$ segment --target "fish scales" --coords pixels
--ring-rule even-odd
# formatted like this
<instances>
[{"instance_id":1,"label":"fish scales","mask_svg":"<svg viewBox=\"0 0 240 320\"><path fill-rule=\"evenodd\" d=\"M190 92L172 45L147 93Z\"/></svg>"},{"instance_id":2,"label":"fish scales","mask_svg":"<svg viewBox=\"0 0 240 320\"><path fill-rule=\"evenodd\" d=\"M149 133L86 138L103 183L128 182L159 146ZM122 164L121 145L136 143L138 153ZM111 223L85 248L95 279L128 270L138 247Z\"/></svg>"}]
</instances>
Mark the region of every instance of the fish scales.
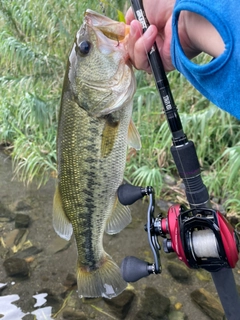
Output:
<instances>
[{"instance_id":1,"label":"fish scales","mask_svg":"<svg viewBox=\"0 0 240 320\"><path fill-rule=\"evenodd\" d=\"M57 145L58 165L58 184L54 198L53 219L54 228L59 235L69 240L73 231L77 245L78 259L77 272L78 292L81 297L93 297L102 296L111 298L122 292L127 285L121 276L119 268L104 250L102 241L104 230L111 234L118 232L126 226L131 220L129 209L122 206L118 203L116 192L123 179L125 166L127 145L129 138L130 126L133 131L133 136L137 136L136 130L131 122L132 104L132 99L135 89L135 81L131 68L126 62L125 48L116 48L116 42L105 38L101 33L99 19L111 24L112 29L112 20L89 10L86 14L84 23L78 33L70 55L64 83L59 119ZM84 41L84 46L79 55L78 49ZM119 23L115 22L118 33ZM91 44L91 51L87 49Z\"/></svg>"}]
</instances>

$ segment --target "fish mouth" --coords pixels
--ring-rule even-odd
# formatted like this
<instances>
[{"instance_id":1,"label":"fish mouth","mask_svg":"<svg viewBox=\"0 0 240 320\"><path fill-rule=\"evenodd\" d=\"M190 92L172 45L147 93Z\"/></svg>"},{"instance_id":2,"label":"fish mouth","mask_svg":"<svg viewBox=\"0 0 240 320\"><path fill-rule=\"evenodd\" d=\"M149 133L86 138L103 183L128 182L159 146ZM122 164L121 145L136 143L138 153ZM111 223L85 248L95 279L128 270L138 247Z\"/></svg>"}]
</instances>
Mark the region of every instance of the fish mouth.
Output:
<instances>
[{"instance_id":1,"label":"fish mouth","mask_svg":"<svg viewBox=\"0 0 240 320\"><path fill-rule=\"evenodd\" d=\"M101 52L105 54L108 54L114 51L121 49L123 46L126 51L127 42L130 30L130 26L129 26L122 22L118 22L111 19L92 10L87 9L85 13L85 22L88 26L93 28L98 38L98 47Z\"/></svg>"}]
</instances>

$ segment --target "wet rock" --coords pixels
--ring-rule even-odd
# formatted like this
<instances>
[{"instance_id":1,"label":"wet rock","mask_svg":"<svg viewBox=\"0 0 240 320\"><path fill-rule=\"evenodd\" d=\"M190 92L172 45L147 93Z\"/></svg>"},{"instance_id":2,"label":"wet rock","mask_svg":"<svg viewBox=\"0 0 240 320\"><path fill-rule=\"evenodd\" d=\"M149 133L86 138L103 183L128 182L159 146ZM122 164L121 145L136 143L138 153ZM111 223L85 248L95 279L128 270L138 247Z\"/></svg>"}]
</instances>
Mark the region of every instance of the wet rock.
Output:
<instances>
[{"instance_id":1,"label":"wet rock","mask_svg":"<svg viewBox=\"0 0 240 320\"><path fill-rule=\"evenodd\" d=\"M6 283L1 283L0 281L0 296L2 292L5 288L7 288L8 284Z\"/></svg>"},{"instance_id":2,"label":"wet rock","mask_svg":"<svg viewBox=\"0 0 240 320\"><path fill-rule=\"evenodd\" d=\"M134 292L130 290L125 290L123 293L116 297L110 300L105 298L103 298L103 299L110 309L112 313L118 317L118 319L125 319L125 318L128 313L130 309L135 296Z\"/></svg>"},{"instance_id":3,"label":"wet rock","mask_svg":"<svg viewBox=\"0 0 240 320\"><path fill-rule=\"evenodd\" d=\"M30 258L38 254L44 250L40 248L35 247L37 246L32 246L28 248L21 251L20 251L14 255L15 258L19 258L21 259L28 260L28 258Z\"/></svg>"},{"instance_id":4,"label":"wet rock","mask_svg":"<svg viewBox=\"0 0 240 320\"><path fill-rule=\"evenodd\" d=\"M141 304L142 305L142 309L135 315L134 320L168 320L168 315L170 307L170 299L166 297L160 293L154 288L147 287L145 290L145 296Z\"/></svg>"},{"instance_id":5,"label":"wet rock","mask_svg":"<svg viewBox=\"0 0 240 320\"><path fill-rule=\"evenodd\" d=\"M14 245L15 241L16 238L19 232L19 229L15 229L11 231L4 237L4 239L3 240L5 245L7 248L11 248Z\"/></svg>"},{"instance_id":6,"label":"wet rock","mask_svg":"<svg viewBox=\"0 0 240 320\"><path fill-rule=\"evenodd\" d=\"M26 261L23 259L12 257L4 261L3 265L8 276L15 277L25 277L29 276L29 267Z\"/></svg>"},{"instance_id":7,"label":"wet rock","mask_svg":"<svg viewBox=\"0 0 240 320\"><path fill-rule=\"evenodd\" d=\"M44 298L46 301L46 303L44 303L44 306L51 306L52 308L52 312L55 313L60 309L63 301L64 300L57 295L53 293L50 289L46 288L39 290L38 293L38 294L33 297L36 298L41 295L45 294L44 297Z\"/></svg>"},{"instance_id":8,"label":"wet rock","mask_svg":"<svg viewBox=\"0 0 240 320\"><path fill-rule=\"evenodd\" d=\"M22 249L22 248L26 242L28 234L28 230L26 229L15 229L12 231L6 236L5 241L6 248L11 248L12 252L15 253Z\"/></svg>"},{"instance_id":9,"label":"wet rock","mask_svg":"<svg viewBox=\"0 0 240 320\"><path fill-rule=\"evenodd\" d=\"M224 312L221 303L215 298L209 292L202 288L201 288L194 291L190 294L191 298L205 314L213 320L221 320L225 319L224 316Z\"/></svg>"},{"instance_id":10,"label":"wet rock","mask_svg":"<svg viewBox=\"0 0 240 320\"><path fill-rule=\"evenodd\" d=\"M179 261L177 264L177 262L169 261L167 267L168 270L172 277L177 281L185 284L190 282L191 277L189 269Z\"/></svg>"},{"instance_id":11,"label":"wet rock","mask_svg":"<svg viewBox=\"0 0 240 320\"><path fill-rule=\"evenodd\" d=\"M69 273L66 278L64 282L63 283L64 286L67 287L68 290L72 290L76 285L77 287L77 279L75 275Z\"/></svg>"},{"instance_id":12,"label":"wet rock","mask_svg":"<svg viewBox=\"0 0 240 320\"><path fill-rule=\"evenodd\" d=\"M14 241L14 246L15 244L16 249L21 248L27 239L28 234L28 230L26 229L18 229L19 232L18 232L16 237Z\"/></svg>"},{"instance_id":13,"label":"wet rock","mask_svg":"<svg viewBox=\"0 0 240 320\"><path fill-rule=\"evenodd\" d=\"M10 222L14 220L15 219L15 215L12 211L7 208L0 202L0 222Z\"/></svg>"},{"instance_id":14,"label":"wet rock","mask_svg":"<svg viewBox=\"0 0 240 320\"><path fill-rule=\"evenodd\" d=\"M66 308L63 312L63 319L68 320L87 320L87 319L86 315L83 312L79 311L72 310L71 308Z\"/></svg>"},{"instance_id":15,"label":"wet rock","mask_svg":"<svg viewBox=\"0 0 240 320\"><path fill-rule=\"evenodd\" d=\"M196 271L196 273L195 273L197 277L200 281L207 281L205 282L211 281L212 278L210 273L203 269L199 269L201 270Z\"/></svg>"},{"instance_id":16,"label":"wet rock","mask_svg":"<svg viewBox=\"0 0 240 320\"><path fill-rule=\"evenodd\" d=\"M16 213L15 220L15 228L17 229L24 228L28 228L30 222L30 218L29 215L20 213L18 213L17 215Z\"/></svg>"},{"instance_id":17,"label":"wet rock","mask_svg":"<svg viewBox=\"0 0 240 320\"><path fill-rule=\"evenodd\" d=\"M178 311L174 311L170 312L168 316L168 320L187 320L187 316L182 312Z\"/></svg>"},{"instance_id":18,"label":"wet rock","mask_svg":"<svg viewBox=\"0 0 240 320\"><path fill-rule=\"evenodd\" d=\"M26 200L17 200L12 206L13 211L21 212L26 211L28 211L32 209L32 207L28 204Z\"/></svg>"}]
</instances>

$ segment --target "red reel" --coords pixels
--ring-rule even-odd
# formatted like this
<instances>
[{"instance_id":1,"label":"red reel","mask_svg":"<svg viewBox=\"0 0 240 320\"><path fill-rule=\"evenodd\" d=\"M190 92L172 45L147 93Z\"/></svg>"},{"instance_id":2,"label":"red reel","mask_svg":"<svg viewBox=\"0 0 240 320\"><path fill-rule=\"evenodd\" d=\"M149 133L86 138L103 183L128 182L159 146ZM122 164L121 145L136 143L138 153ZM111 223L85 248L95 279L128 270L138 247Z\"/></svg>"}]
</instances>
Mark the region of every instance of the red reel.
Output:
<instances>
[{"instance_id":1,"label":"red reel","mask_svg":"<svg viewBox=\"0 0 240 320\"><path fill-rule=\"evenodd\" d=\"M161 231L163 235L169 234L170 237L164 240L164 251L169 252L173 251L177 253L178 258L191 268L197 268L201 267L211 271L216 271L224 266L227 267L234 268L238 260L238 238L233 228L224 216L218 211L210 209L199 209L190 210L186 210L182 205L175 205L169 208L169 209L167 218L161 218Z\"/></svg>"}]
</instances>

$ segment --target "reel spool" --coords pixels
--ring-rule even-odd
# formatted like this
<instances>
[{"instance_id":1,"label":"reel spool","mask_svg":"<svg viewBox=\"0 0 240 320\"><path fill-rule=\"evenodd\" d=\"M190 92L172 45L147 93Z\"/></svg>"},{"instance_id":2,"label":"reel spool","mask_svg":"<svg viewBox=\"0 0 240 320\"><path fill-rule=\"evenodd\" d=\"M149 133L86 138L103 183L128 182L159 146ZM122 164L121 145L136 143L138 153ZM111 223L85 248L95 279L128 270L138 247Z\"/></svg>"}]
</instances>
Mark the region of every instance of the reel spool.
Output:
<instances>
[{"instance_id":1,"label":"reel spool","mask_svg":"<svg viewBox=\"0 0 240 320\"><path fill-rule=\"evenodd\" d=\"M207 258L211 257L215 258L219 258L218 245L216 238L212 230L208 229L205 230L193 231L190 239L190 243L189 243L192 253L192 254L195 258L195 260L198 258Z\"/></svg>"}]
</instances>

